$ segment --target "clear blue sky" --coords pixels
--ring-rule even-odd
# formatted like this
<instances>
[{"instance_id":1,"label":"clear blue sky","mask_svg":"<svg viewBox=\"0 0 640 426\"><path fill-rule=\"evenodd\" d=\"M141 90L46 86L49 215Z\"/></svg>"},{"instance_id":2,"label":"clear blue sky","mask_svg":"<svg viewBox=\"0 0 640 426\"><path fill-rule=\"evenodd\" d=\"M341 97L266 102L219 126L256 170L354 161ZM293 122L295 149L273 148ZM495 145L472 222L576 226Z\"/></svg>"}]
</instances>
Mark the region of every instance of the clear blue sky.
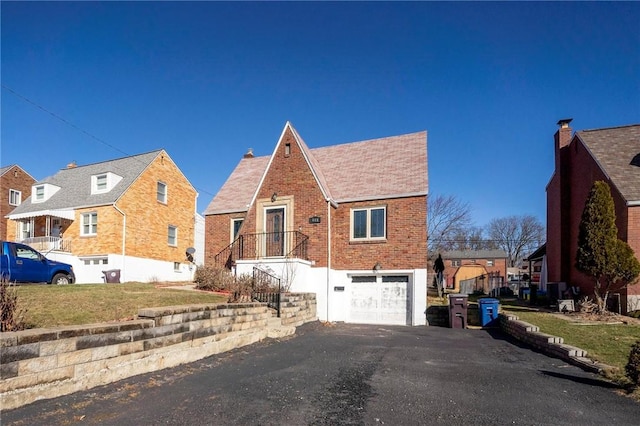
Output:
<instances>
[{"instance_id":1,"label":"clear blue sky","mask_svg":"<svg viewBox=\"0 0 640 426\"><path fill-rule=\"evenodd\" d=\"M291 121L310 147L315 147L428 130L430 194L453 195L472 206L475 223L480 226L499 216L533 214L545 223L545 187L553 171L553 137L558 119L572 117L575 130L640 123L640 3L521 3L435 3L319 3L117 2L46 3L1 1L1 84L85 131L79 131L3 88L1 92L2 120L1 165L19 164L39 180L54 173L72 160L81 165L164 148L200 193L198 211L202 212L249 147L258 155L270 155L286 121Z\"/></svg>"}]
</instances>

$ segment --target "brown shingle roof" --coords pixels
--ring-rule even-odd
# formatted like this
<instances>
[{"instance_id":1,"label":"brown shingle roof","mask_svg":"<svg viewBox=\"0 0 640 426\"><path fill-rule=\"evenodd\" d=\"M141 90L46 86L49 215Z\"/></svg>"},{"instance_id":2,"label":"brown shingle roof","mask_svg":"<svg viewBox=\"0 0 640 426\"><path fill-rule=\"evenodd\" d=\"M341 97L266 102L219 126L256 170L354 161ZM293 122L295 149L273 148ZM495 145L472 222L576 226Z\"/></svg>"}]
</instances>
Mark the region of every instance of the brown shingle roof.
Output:
<instances>
[{"instance_id":1,"label":"brown shingle roof","mask_svg":"<svg viewBox=\"0 0 640 426\"><path fill-rule=\"evenodd\" d=\"M318 148L308 149L296 131L291 127L295 135L300 141L311 168L315 173L321 186L332 201L339 202L393 198L416 195L426 195L428 191L427 164L427 131L397 136ZM269 161L269 156L242 159L205 211L205 215L246 211Z\"/></svg>"},{"instance_id":2,"label":"brown shingle roof","mask_svg":"<svg viewBox=\"0 0 640 426\"><path fill-rule=\"evenodd\" d=\"M605 173L628 203L640 203L640 124L628 126L581 131L576 133Z\"/></svg>"}]
</instances>

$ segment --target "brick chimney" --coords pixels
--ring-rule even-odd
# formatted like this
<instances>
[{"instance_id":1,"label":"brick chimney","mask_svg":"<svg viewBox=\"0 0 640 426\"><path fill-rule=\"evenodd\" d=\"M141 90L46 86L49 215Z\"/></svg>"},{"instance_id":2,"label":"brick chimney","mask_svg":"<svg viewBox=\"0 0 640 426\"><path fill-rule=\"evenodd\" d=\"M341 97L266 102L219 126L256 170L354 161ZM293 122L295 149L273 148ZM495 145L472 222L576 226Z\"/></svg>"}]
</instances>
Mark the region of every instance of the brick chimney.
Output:
<instances>
[{"instance_id":1,"label":"brick chimney","mask_svg":"<svg viewBox=\"0 0 640 426\"><path fill-rule=\"evenodd\" d=\"M572 135L572 129L569 125L573 118L568 118L566 119L562 119L557 122L559 127L558 131L554 134L555 148L555 168L556 172L559 172L561 165L561 150L569 145L571 141Z\"/></svg>"},{"instance_id":2,"label":"brick chimney","mask_svg":"<svg viewBox=\"0 0 640 426\"><path fill-rule=\"evenodd\" d=\"M243 158L252 158L254 157L253 150L252 148L249 148L247 152L247 153L244 154Z\"/></svg>"},{"instance_id":3,"label":"brick chimney","mask_svg":"<svg viewBox=\"0 0 640 426\"><path fill-rule=\"evenodd\" d=\"M77 165L75 161L71 161L73 162L68 163L66 167L68 169L72 169L77 167Z\"/></svg>"}]
</instances>

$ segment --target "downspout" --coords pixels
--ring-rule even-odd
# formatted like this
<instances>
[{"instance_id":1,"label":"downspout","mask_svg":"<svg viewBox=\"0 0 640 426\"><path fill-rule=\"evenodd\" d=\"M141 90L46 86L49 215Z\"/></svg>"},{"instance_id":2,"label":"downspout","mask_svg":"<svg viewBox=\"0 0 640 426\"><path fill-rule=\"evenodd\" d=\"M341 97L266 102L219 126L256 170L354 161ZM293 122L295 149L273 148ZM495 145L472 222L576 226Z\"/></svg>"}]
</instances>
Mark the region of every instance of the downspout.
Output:
<instances>
[{"instance_id":1,"label":"downspout","mask_svg":"<svg viewBox=\"0 0 640 426\"><path fill-rule=\"evenodd\" d=\"M115 204L113 204L114 208L123 216L122 235L122 260L121 277L125 277L125 256L126 250L125 252L126 236L126 214Z\"/></svg>"},{"instance_id":2,"label":"downspout","mask_svg":"<svg viewBox=\"0 0 640 426\"><path fill-rule=\"evenodd\" d=\"M329 320L329 307L330 285L330 281L331 259L331 204L329 200L327 202L327 218L328 216L327 225L328 242L327 247L327 279L326 277L327 283L326 282L327 290L327 299L326 303L327 307L326 306L327 314L327 323Z\"/></svg>"}]
</instances>

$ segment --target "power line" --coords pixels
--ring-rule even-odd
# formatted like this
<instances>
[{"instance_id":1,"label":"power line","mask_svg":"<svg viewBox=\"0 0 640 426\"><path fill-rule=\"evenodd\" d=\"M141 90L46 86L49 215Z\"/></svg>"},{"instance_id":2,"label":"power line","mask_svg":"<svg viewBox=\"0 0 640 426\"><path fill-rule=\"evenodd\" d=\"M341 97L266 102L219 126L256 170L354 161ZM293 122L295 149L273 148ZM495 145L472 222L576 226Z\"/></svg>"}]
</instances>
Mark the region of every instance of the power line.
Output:
<instances>
[{"instance_id":1,"label":"power line","mask_svg":"<svg viewBox=\"0 0 640 426\"><path fill-rule=\"evenodd\" d=\"M94 140L128 157L134 157L133 155L124 151L100 138L74 124L68 120L44 107L36 102L17 92L3 83L1 87L17 97L48 114L67 125L84 134ZM201 188L198 188L194 187L198 192L213 196L215 196L208 191ZM141 160L136 160L139 161L143 163Z\"/></svg>"}]
</instances>

